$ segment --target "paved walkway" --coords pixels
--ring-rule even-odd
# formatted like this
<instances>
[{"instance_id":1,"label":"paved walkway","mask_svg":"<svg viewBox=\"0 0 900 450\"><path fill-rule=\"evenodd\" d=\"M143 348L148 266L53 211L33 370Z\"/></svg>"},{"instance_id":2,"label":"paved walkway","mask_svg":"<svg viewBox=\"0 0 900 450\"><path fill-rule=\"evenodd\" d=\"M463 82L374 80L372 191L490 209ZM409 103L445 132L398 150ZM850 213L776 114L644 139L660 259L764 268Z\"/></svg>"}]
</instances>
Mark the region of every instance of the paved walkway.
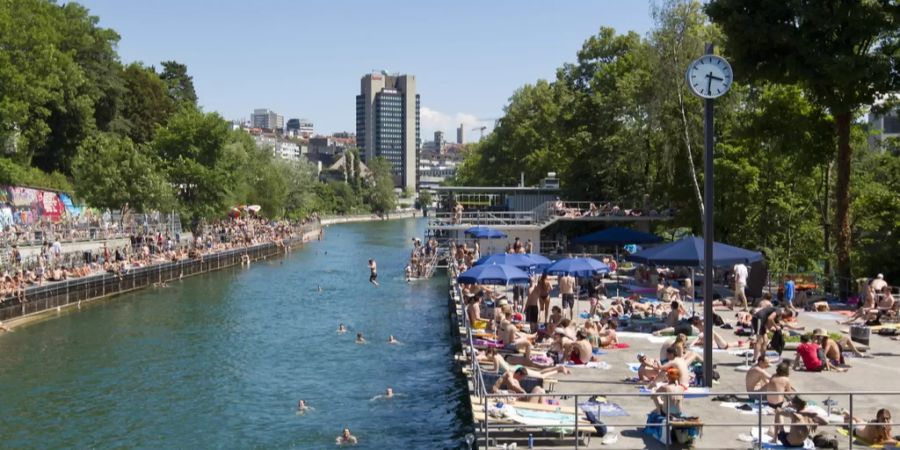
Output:
<instances>
[{"instance_id":1,"label":"paved walkway","mask_svg":"<svg viewBox=\"0 0 900 450\"><path fill-rule=\"evenodd\" d=\"M873 335L869 353L876 356L872 359L848 359L852 367L847 373L828 372L824 373L791 372L791 379L798 391L873 391L877 392L900 391L900 342ZM638 393L637 386L622 381L633 374L626 364L636 362L636 352L644 352L657 359L663 343L652 342L645 337L621 337L620 341L628 343L631 348L608 351L602 358L612 367L608 370L576 368L568 375L559 374L555 394L587 394ZM737 440L739 434L747 434L757 422L756 414L744 414L736 409L722 407L719 402L713 402L710 398L685 399L684 406L685 414L698 416L708 424L719 423L744 423L740 426L725 428L706 426L696 447L710 449L747 449L753 445ZM609 401L617 403L631 415L623 417L601 417L607 424L615 427L620 439L613 445L602 445L600 438L593 438L586 448L635 449L662 449L666 446L645 435L636 427L615 425L629 423L644 423L653 406L649 397L608 397ZM744 363L743 358L723 352L713 354L722 380L713 388L713 392L744 391L744 373L734 369ZM874 419L876 408L887 407L900 400L882 395L854 396L854 415L869 420ZM848 328L835 323L841 316L835 313L803 313L798 321L809 330L820 327L832 332ZM571 448L572 440L555 442L538 435L536 448ZM847 396L832 396L838 403L837 408L850 408ZM718 330L725 339L735 343L738 338L729 330ZM820 404L828 395L808 395L802 397ZM527 440L502 439L498 442L517 442L518 448L527 448ZM589 301L577 301L579 312L589 310ZM727 320L734 321L734 315L725 310L718 313ZM574 398L561 400L562 405L574 406ZM764 425L772 423L774 416L763 416ZM785 351L784 358L794 358L794 351ZM848 442L845 437L839 448L847 448ZM560 305L559 299L555 298L552 305ZM826 430L819 430L835 433L834 428ZM579 397L579 402L587 400Z\"/></svg>"}]
</instances>

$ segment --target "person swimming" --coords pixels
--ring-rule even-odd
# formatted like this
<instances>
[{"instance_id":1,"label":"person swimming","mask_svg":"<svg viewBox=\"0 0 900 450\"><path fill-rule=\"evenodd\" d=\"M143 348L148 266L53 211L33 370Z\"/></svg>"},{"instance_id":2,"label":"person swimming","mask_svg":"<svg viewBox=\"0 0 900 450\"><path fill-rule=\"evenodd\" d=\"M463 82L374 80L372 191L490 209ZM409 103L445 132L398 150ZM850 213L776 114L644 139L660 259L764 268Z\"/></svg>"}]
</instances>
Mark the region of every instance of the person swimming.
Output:
<instances>
[{"instance_id":1,"label":"person swimming","mask_svg":"<svg viewBox=\"0 0 900 450\"><path fill-rule=\"evenodd\" d=\"M388 387L384 394L380 394L373 397L370 401L384 400L388 400L397 397L402 397L404 394L395 394L392 388Z\"/></svg>"},{"instance_id":2,"label":"person swimming","mask_svg":"<svg viewBox=\"0 0 900 450\"><path fill-rule=\"evenodd\" d=\"M341 436L336 437L336 445L356 445L358 442L358 438L351 434L350 428L344 428Z\"/></svg>"},{"instance_id":3,"label":"person swimming","mask_svg":"<svg viewBox=\"0 0 900 450\"><path fill-rule=\"evenodd\" d=\"M342 323L340 323L338 329L337 328L337 333L342 334L347 332L347 330L344 324Z\"/></svg>"},{"instance_id":4,"label":"person swimming","mask_svg":"<svg viewBox=\"0 0 900 450\"><path fill-rule=\"evenodd\" d=\"M399 341L392 335L390 335L388 341L389 344L399 344Z\"/></svg>"},{"instance_id":5,"label":"person swimming","mask_svg":"<svg viewBox=\"0 0 900 450\"><path fill-rule=\"evenodd\" d=\"M358 344L366 344L367 342L364 338L362 333L357 333L356 342Z\"/></svg>"},{"instance_id":6,"label":"person swimming","mask_svg":"<svg viewBox=\"0 0 900 450\"><path fill-rule=\"evenodd\" d=\"M297 406L297 412L296 410L297 415L303 415L307 412L314 410L314 408L310 406L307 405L305 401L305 400L300 399Z\"/></svg>"}]
</instances>

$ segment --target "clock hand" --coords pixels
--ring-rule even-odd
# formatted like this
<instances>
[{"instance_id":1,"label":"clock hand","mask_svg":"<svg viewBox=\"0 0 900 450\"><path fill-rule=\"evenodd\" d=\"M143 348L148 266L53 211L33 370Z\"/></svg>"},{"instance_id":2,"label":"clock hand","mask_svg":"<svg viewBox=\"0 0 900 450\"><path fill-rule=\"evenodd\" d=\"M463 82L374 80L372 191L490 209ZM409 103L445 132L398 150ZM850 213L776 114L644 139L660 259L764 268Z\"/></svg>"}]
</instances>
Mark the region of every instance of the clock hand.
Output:
<instances>
[{"instance_id":1,"label":"clock hand","mask_svg":"<svg viewBox=\"0 0 900 450\"><path fill-rule=\"evenodd\" d=\"M723 78L722 78L715 76L710 76L710 78L720 81L723 81Z\"/></svg>"},{"instance_id":2,"label":"clock hand","mask_svg":"<svg viewBox=\"0 0 900 450\"><path fill-rule=\"evenodd\" d=\"M712 94L711 93L711 84L713 76L712 72L710 72L706 77L708 81L707 94L708 95Z\"/></svg>"}]
</instances>

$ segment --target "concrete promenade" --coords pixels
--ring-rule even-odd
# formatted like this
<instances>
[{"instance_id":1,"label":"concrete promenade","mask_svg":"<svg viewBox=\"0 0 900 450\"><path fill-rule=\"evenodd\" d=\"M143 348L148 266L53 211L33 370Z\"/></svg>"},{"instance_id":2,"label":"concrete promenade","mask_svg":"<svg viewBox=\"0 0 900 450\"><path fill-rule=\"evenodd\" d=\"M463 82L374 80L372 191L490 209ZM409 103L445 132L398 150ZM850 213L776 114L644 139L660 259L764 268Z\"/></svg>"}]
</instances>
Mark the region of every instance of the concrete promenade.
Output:
<instances>
[{"instance_id":1,"label":"concrete promenade","mask_svg":"<svg viewBox=\"0 0 900 450\"><path fill-rule=\"evenodd\" d=\"M900 390L900 342L873 334L868 352L873 358L847 358L851 368L845 373L830 372L818 373L792 371L790 379L798 392L821 392L821 395L801 395L807 400L820 406L829 397L838 402L834 409L851 409L848 396L824 394L828 392L849 391L879 393L854 396L853 409L855 417L873 421L877 408L892 408L900 400L900 396L887 396L887 392ZM704 427L702 436L696 443L696 448L713 449L753 449L753 444L738 439L738 434L748 434L757 426L758 416L754 413L747 413L711 400L719 392L744 392L745 373L735 369L744 364L744 358L730 354L726 351L718 351L713 355L722 379L713 388L710 397L685 399L683 406L686 415L697 416L709 426ZM628 364L637 362L636 353L642 352L657 360L664 344L660 338L626 333L619 339L630 346L626 349L607 350L600 358L608 364L610 369L572 368L570 374L553 375L559 381L551 395L558 399L563 407L575 407L575 397L560 398L561 395L579 395L578 402L585 402L591 395L634 394L640 392L637 385L624 382L625 378L637 375L629 369ZM635 397L608 396L607 400L621 406L630 415L619 417L599 417L614 428L619 440L613 444L605 445L596 436L580 448L639 449L662 449L667 447L644 433L637 424L644 424L653 405L649 396ZM798 322L810 331L816 327L835 332L848 329L835 323L844 316L833 313L802 313ZM573 439L558 440L558 434L535 434L536 448L556 449L574 447ZM527 433L510 434L506 433L494 434L497 443L517 443L518 448L527 448ZM848 448L849 440L836 432L835 427L820 427L819 431L835 434L841 439L840 448ZM735 344L739 338L730 330L716 329L727 340ZM576 304L579 312L589 311L589 301L579 300ZM762 415L764 427L773 423L774 415ZM734 313L716 311L728 321L734 321ZM784 358L793 359L796 352L786 349ZM741 425L726 427L713 427L715 423ZM560 298L553 298L552 304L561 306ZM460 329L461 335L465 340L465 329ZM774 364L768 371L774 373ZM855 444L853 448L866 448Z\"/></svg>"}]
</instances>

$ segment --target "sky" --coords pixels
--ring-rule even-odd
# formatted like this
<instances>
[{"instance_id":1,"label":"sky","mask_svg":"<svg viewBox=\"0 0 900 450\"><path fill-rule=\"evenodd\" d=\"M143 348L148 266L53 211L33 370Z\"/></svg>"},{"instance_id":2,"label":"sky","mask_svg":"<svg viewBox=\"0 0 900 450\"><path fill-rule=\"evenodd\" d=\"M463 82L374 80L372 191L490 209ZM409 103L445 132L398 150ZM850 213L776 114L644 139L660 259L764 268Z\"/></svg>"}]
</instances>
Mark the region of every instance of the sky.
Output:
<instances>
[{"instance_id":1,"label":"sky","mask_svg":"<svg viewBox=\"0 0 900 450\"><path fill-rule=\"evenodd\" d=\"M204 111L216 111L227 119L247 119L254 108L268 108L288 118L307 118L313 121L317 133L328 134L339 131L355 131L355 96L359 94L361 76L376 69L415 75L421 100L422 141L431 140L435 130L445 131L446 140L455 140L455 128L465 122L466 141L477 140L479 132L471 129L481 125L491 127L516 89L539 79L553 79L557 67L574 60L583 42L603 26L646 34L651 25L649 0L559 0L433 1L271 0L266 2L225 0L152 0L148 1L80 0L100 21L100 26L111 28L120 33L119 53L124 63L137 61L158 66L161 61L174 60L187 65Z\"/></svg>"}]
</instances>

